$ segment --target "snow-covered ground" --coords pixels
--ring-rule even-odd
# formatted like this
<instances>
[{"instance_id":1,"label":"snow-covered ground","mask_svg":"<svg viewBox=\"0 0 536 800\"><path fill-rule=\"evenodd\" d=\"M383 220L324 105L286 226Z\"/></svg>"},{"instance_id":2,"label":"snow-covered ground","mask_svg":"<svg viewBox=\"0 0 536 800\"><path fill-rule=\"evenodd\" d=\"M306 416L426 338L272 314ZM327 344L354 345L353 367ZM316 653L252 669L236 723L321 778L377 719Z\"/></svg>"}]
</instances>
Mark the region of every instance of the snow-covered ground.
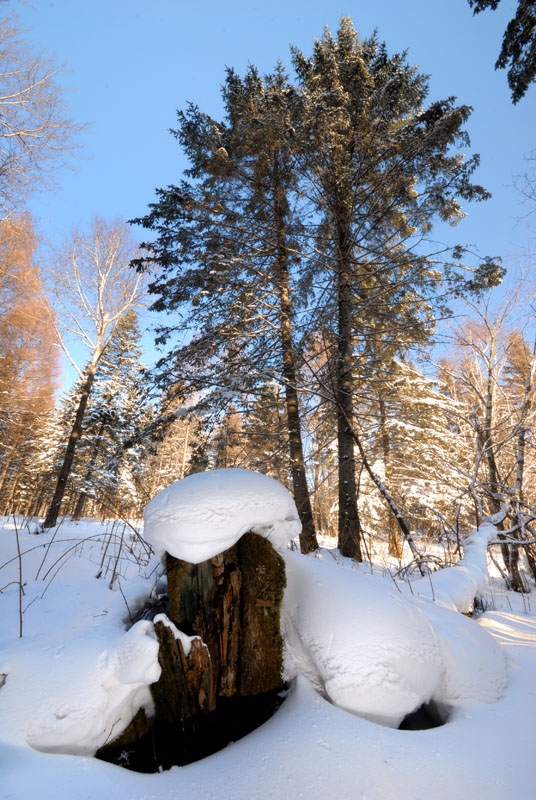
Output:
<instances>
[{"instance_id":1,"label":"snow-covered ground","mask_svg":"<svg viewBox=\"0 0 536 800\"><path fill-rule=\"evenodd\" d=\"M240 741L195 764L152 775L134 773L92 758L91 753L106 739L113 738L140 704L150 702L147 686L157 678L156 643L150 622L130 622L159 579L160 564L132 528L121 523L63 522L58 529L36 536L4 519L0 539L0 800L57 797L142 800L232 798L238 800L282 799L451 800L472 796L495 800L529 800L534 796L532 754L536 733L536 614L529 598L506 592L495 577L484 594L491 608L476 622L452 610L462 590L443 576L433 596L415 581L412 592L403 591L384 568L375 574L325 553L318 559L286 552L288 584L283 621L287 647L287 671L293 679L287 700L267 723ZM443 726L416 732L394 727L407 711L431 697L449 716ZM478 580L479 542L475 537L475 556L459 568Z\"/></svg>"}]
</instances>

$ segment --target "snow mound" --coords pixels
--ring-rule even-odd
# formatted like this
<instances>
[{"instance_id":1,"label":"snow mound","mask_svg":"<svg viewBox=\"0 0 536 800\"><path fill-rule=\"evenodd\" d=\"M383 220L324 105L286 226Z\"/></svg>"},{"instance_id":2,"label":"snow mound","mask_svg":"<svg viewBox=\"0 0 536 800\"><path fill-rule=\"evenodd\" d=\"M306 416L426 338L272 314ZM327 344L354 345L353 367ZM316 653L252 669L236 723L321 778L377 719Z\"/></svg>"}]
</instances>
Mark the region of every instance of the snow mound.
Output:
<instances>
[{"instance_id":1,"label":"snow mound","mask_svg":"<svg viewBox=\"0 0 536 800\"><path fill-rule=\"evenodd\" d=\"M442 662L438 641L432 627L418 606L397 591L371 576L314 559L287 552L285 557L287 572L287 587L284 599L284 625L288 654L296 669L304 673L319 690L337 706L372 721L396 728L405 716L430 699L441 678Z\"/></svg>"},{"instance_id":2,"label":"snow mound","mask_svg":"<svg viewBox=\"0 0 536 800\"><path fill-rule=\"evenodd\" d=\"M316 689L336 706L376 723L397 728L405 716L431 700L448 708L495 702L504 696L507 685L506 663L501 649L490 635L476 622L454 611L432 603L415 601L376 577L315 559L286 553L287 584L283 607L283 628L285 637L287 678L299 673L306 676Z\"/></svg>"},{"instance_id":3,"label":"snow mound","mask_svg":"<svg viewBox=\"0 0 536 800\"><path fill-rule=\"evenodd\" d=\"M81 755L91 755L107 741L119 735L129 723L140 706L152 704L149 685L159 679L158 645L152 622L139 621L127 633L115 635L110 639L108 648L102 649L102 639L86 633L79 637L72 637L67 645L57 643L43 650L37 642L22 651L7 666L7 678L0 697L0 739L14 739L26 743L40 751Z\"/></svg>"},{"instance_id":4,"label":"snow mound","mask_svg":"<svg viewBox=\"0 0 536 800\"><path fill-rule=\"evenodd\" d=\"M432 697L436 702L452 708L483 703L494 703L504 696L508 684L506 660L503 651L494 638L478 623L460 613L455 613L437 605L423 604L422 609L432 625L438 638L443 667L441 677Z\"/></svg>"},{"instance_id":5,"label":"snow mound","mask_svg":"<svg viewBox=\"0 0 536 800\"><path fill-rule=\"evenodd\" d=\"M267 538L278 549L286 547L287 543L302 530L294 501L287 489L275 480L256 472L234 468L209 471L189 476L169 486L156 495L146 507L144 519L144 536L159 555L166 551L175 557L194 564L210 559L234 545L244 533L251 531Z\"/></svg>"}]
</instances>

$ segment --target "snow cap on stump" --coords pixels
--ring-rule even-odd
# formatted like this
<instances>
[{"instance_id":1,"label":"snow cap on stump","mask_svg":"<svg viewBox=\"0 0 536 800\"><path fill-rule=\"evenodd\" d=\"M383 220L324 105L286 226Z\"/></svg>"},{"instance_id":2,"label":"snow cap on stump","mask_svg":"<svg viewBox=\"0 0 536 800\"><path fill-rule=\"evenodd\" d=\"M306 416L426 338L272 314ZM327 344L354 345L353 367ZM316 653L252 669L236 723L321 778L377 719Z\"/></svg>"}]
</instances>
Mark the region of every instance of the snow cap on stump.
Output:
<instances>
[{"instance_id":1,"label":"snow cap on stump","mask_svg":"<svg viewBox=\"0 0 536 800\"><path fill-rule=\"evenodd\" d=\"M157 494L146 507L144 518L144 536L159 555L166 551L172 556L194 564L203 562L221 553L233 545L248 531L264 536L277 548L286 547L288 541L300 533L301 525L294 501L288 490L274 479L253 471L233 468L214 470L191 475L169 486Z\"/></svg>"}]
</instances>

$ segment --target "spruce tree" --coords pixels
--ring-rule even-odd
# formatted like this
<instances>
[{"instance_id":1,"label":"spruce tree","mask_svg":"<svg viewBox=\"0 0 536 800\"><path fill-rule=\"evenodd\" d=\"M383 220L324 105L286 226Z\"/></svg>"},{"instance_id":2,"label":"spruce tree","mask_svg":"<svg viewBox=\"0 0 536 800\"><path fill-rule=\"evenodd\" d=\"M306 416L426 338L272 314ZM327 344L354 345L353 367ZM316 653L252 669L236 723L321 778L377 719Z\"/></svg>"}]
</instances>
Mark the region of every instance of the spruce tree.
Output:
<instances>
[{"instance_id":1,"label":"spruce tree","mask_svg":"<svg viewBox=\"0 0 536 800\"><path fill-rule=\"evenodd\" d=\"M243 421L240 412L230 403L225 415L218 427L211 443L213 455L212 459L214 468L219 469L225 469L235 467L247 467L247 451L243 429Z\"/></svg>"},{"instance_id":2,"label":"spruce tree","mask_svg":"<svg viewBox=\"0 0 536 800\"><path fill-rule=\"evenodd\" d=\"M377 38L360 39L349 18L343 17L336 38L326 30L321 40L316 40L311 58L294 49L294 60L302 102L302 126L305 131L302 162L302 189L316 208L319 219L315 239L316 258L310 261L311 282L318 286L323 320L332 320L335 371L332 401L336 405L339 469L339 546L343 554L361 559L356 483L355 420L356 363L359 353L366 352L369 335L379 335L383 341L400 342L402 351L430 334L432 327L431 309L449 292L473 291L500 279L500 268L488 258L468 280L457 267L465 251L459 245L441 252L426 240L436 219L454 223L463 216L460 201L485 200L489 193L469 180L478 163L477 155L465 160L455 149L470 144L463 128L471 110L468 106L456 106L453 97L424 106L428 91L427 79L408 64L404 53L391 56Z\"/></svg>"},{"instance_id":3,"label":"spruce tree","mask_svg":"<svg viewBox=\"0 0 536 800\"><path fill-rule=\"evenodd\" d=\"M519 0L515 15L509 22L504 33L502 45L498 58L495 65L495 69L508 69L507 73L508 83L512 93L512 101L515 105L526 93L530 85L536 78L536 8L533 0ZM489 9L494 11L502 0L468 0L469 4L474 10L474 15Z\"/></svg>"},{"instance_id":4,"label":"spruce tree","mask_svg":"<svg viewBox=\"0 0 536 800\"><path fill-rule=\"evenodd\" d=\"M383 462L386 482L398 502L423 533L428 533L442 516L445 520L461 519L466 523L468 518L468 499L465 494L467 472L470 468L472 451L465 440L458 435L457 424L462 410L443 390L438 382L423 375L416 366L406 361L393 359L390 365L388 380L382 381L379 386L381 394L378 398L379 440L375 448ZM397 533L391 523L390 536L392 542Z\"/></svg>"},{"instance_id":5,"label":"spruce tree","mask_svg":"<svg viewBox=\"0 0 536 800\"><path fill-rule=\"evenodd\" d=\"M172 384L180 379L201 393L201 406L216 408L217 419L231 401L253 397L273 378L285 389L290 461L294 492L304 527L301 546L306 551L317 545L305 469L301 388L333 406L337 429L339 546L344 555L362 559L356 478L358 468L356 403L360 379L371 375L379 360L403 355L430 337L437 312L445 313L448 296L478 291L501 280L501 267L489 257L469 269L462 246L439 247L429 239L435 221L455 223L463 217L461 202L485 200L489 193L471 181L479 156L463 157L457 150L470 144L463 127L472 110L451 98L426 104L429 84L402 54L390 55L378 38L360 39L348 18L343 18L335 38L327 30L309 58L296 49L292 51L297 80L293 85L280 67L264 78L251 66L243 79L229 69L223 89L225 118L217 122L193 105L180 114L176 136L191 161L185 181L161 190L148 215L136 221L157 234L139 268L155 267L157 275L152 284L156 309L181 314L175 325L162 329L161 341L188 330L190 341L161 362L162 380ZM326 345L326 369L320 374L308 369L308 344L321 331Z\"/></svg>"},{"instance_id":6,"label":"spruce tree","mask_svg":"<svg viewBox=\"0 0 536 800\"><path fill-rule=\"evenodd\" d=\"M73 515L78 519L82 514L88 495L95 497L109 514L136 504L136 476L140 469L139 461L144 449L143 444L126 450L121 446L137 432L144 421L145 395L141 357L140 334L136 313L132 308L123 317L116 328L96 373L94 390L89 401L75 463L79 479L80 488Z\"/></svg>"},{"instance_id":7,"label":"spruce tree","mask_svg":"<svg viewBox=\"0 0 536 800\"><path fill-rule=\"evenodd\" d=\"M149 287L151 292L160 296L152 308L165 311L185 310L193 324L191 343L173 352L174 373L169 374L169 359L164 360L165 381L170 384L179 378L193 390L204 390L203 402L223 409L230 398L238 403L274 377L285 387L289 451L294 494L302 523L301 546L306 553L317 547L305 468L298 394L297 353L294 330L297 287L291 271L299 264L298 223L291 203L297 192L293 162L296 146L293 135L298 126L296 95L281 66L263 80L252 66L243 80L229 69L223 91L226 113L224 121L218 123L192 106L179 114L179 127L175 133L190 160L189 181L158 192L159 201L152 205L150 214L136 221L158 233L158 239L145 245L150 255L138 264L157 266L160 274ZM174 329L168 328L161 331L161 339L168 340Z\"/></svg>"},{"instance_id":8,"label":"spruce tree","mask_svg":"<svg viewBox=\"0 0 536 800\"><path fill-rule=\"evenodd\" d=\"M244 420L244 433L246 441L248 467L274 478L291 490L292 479L290 473L288 454L288 435L284 393L282 386L274 381L269 381L261 388L246 412Z\"/></svg>"}]
</instances>

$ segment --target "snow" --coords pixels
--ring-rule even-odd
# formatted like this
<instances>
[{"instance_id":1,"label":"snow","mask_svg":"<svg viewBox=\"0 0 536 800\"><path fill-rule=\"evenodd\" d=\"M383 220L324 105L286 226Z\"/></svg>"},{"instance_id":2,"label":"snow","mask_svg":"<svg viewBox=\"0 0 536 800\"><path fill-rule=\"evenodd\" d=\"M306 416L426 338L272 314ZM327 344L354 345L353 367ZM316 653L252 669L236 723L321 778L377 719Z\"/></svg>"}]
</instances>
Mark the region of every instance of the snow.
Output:
<instances>
[{"instance_id":1,"label":"snow","mask_svg":"<svg viewBox=\"0 0 536 800\"><path fill-rule=\"evenodd\" d=\"M438 570L432 574L412 582L409 590L413 595L428 599L439 605L464 613L468 612L472 607L474 598L482 593L486 587L489 579L486 555L487 543L496 537L497 533L495 526L490 521L485 521L463 541L464 556L454 567Z\"/></svg>"},{"instance_id":2,"label":"snow","mask_svg":"<svg viewBox=\"0 0 536 800\"><path fill-rule=\"evenodd\" d=\"M244 533L252 531L269 539L275 548L281 549L300 532L301 528L295 503L286 488L273 479L259 473L242 469L219 469L192 475L167 487L156 495L147 506L144 517L144 536L159 555L166 551L177 558L193 563L200 563L217 555L235 544Z\"/></svg>"},{"instance_id":3,"label":"snow","mask_svg":"<svg viewBox=\"0 0 536 800\"><path fill-rule=\"evenodd\" d=\"M0 533L0 751L2 800L25 800L36 793L43 800L66 796L81 800L148 800L232 798L238 800L285 800L339 798L343 800L451 800L476 795L491 800L529 799L533 794L532 744L536 735L536 691L533 678L536 659L536 619L526 598L493 589L497 610L487 612L477 622L454 611L458 594L457 572L475 579L490 529L473 535L461 566L445 571L443 598L437 603L423 591L412 597L393 579L289 551L284 553L288 579L283 612L286 675L291 681L288 698L264 726L205 760L156 775L137 774L89 757L96 747L120 732L139 705L150 705L148 686L159 673L152 622L130 622L159 581L159 559L148 555L134 532L88 522L67 524L37 536L20 530L23 582L23 636L19 639L19 570L14 523L7 521ZM446 725L428 730L410 731L395 729L404 714L431 699L449 715ZM228 494L215 528L233 538L248 516L226 477ZM208 509L216 506L213 494L201 504L201 542L187 542L187 550L211 552L217 543L210 529ZM188 649L191 640L163 615L158 617ZM286 524L294 519L279 513L284 504L281 494L274 518ZM260 518L254 508L257 524L273 530L273 518ZM478 586L488 592L483 573ZM251 496L261 496L258 481ZM237 529L231 536L231 517ZM242 474L235 479L244 488Z\"/></svg>"},{"instance_id":4,"label":"snow","mask_svg":"<svg viewBox=\"0 0 536 800\"><path fill-rule=\"evenodd\" d=\"M159 678L158 646L152 622L140 621L125 631L124 619L127 613L125 592L110 591L108 583L93 577L100 569L100 549L107 544L110 553L109 536L103 532L95 537L95 524L83 533L73 525L68 536L20 534L24 588L23 636L18 638L18 587L12 585L2 593L2 625L0 629L0 673L7 675L0 694L0 738L45 751L89 755L124 729L140 706L153 703L147 686ZM16 550L15 534L12 528L2 531L1 563L7 562ZM133 608L141 593L146 596L149 588L135 573L127 590ZM49 585L49 567L57 567L61 569ZM120 566L127 576L132 564L125 558ZM11 568L13 580L19 568L15 560L4 569ZM31 579L38 571L45 579Z\"/></svg>"},{"instance_id":5,"label":"snow","mask_svg":"<svg viewBox=\"0 0 536 800\"><path fill-rule=\"evenodd\" d=\"M422 604L421 609L431 624L437 637L442 665L440 679L431 696L432 701L449 708L462 707L467 708L475 704L496 702L504 696L508 685L507 667L504 652L487 630L462 614L455 613L436 604Z\"/></svg>"},{"instance_id":6,"label":"snow","mask_svg":"<svg viewBox=\"0 0 536 800\"><path fill-rule=\"evenodd\" d=\"M64 752L83 755L91 755L110 738L121 732L128 724L141 705L151 706L151 698L148 685L158 679L160 672L158 661L158 645L151 623L139 622L126 633L110 642L111 648L102 650L104 641L84 638L71 640L66 647L55 642L53 648L41 653L40 666L49 677L44 694L42 677L35 674L35 667L26 654L7 665L6 698L2 705L2 720L0 724L0 736L7 731L13 737L45 752Z\"/></svg>"},{"instance_id":7,"label":"snow","mask_svg":"<svg viewBox=\"0 0 536 800\"><path fill-rule=\"evenodd\" d=\"M306 559L295 553L287 553L285 557L288 583L284 601L284 629L287 648L287 670L290 677L301 671L322 694L339 707L377 723L397 728L405 717L429 701L450 707L498 701L504 694L507 686L506 664L502 651L490 635L471 620L442 606L412 600L395 587L370 575L315 559ZM456 567L449 571L455 577Z\"/></svg>"},{"instance_id":8,"label":"snow","mask_svg":"<svg viewBox=\"0 0 536 800\"><path fill-rule=\"evenodd\" d=\"M536 733L536 700L533 683L534 662L536 658L536 619L502 612L493 615L486 626L501 637L512 661L512 679L507 700L456 712L447 725L426 731L396 731L343 712L324 699L301 677L276 715L258 730L207 759L188 766L153 775L136 774L97 760L61 755L47 755L8 742L0 744L0 762L2 766L2 800L26 800L34 795L43 800L71 797L80 800L167 800L211 800L228 797L238 800L288 800L337 798L341 800L458 800L465 797L481 797L490 800L529 800L533 795L533 744Z\"/></svg>"},{"instance_id":9,"label":"snow","mask_svg":"<svg viewBox=\"0 0 536 800\"><path fill-rule=\"evenodd\" d=\"M317 559L306 559L295 553L286 555L287 585L284 602L286 626L294 629L286 642L300 642L296 660L317 687L336 705L370 720L396 728L407 715L429 700L440 679L442 665L438 642L430 623L418 607L399 592L371 576L345 569ZM288 656L292 660L294 649L290 644Z\"/></svg>"},{"instance_id":10,"label":"snow","mask_svg":"<svg viewBox=\"0 0 536 800\"><path fill-rule=\"evenodd\" d=\"M188 657L191 651L192 645L192 640L201 638L198 636L189 636L178 629L166 614L160 613L155 616L153 620L153 624L160 622L170 629L175 639L181 643L185 656Z\"/></svg>"}]
</instances>

